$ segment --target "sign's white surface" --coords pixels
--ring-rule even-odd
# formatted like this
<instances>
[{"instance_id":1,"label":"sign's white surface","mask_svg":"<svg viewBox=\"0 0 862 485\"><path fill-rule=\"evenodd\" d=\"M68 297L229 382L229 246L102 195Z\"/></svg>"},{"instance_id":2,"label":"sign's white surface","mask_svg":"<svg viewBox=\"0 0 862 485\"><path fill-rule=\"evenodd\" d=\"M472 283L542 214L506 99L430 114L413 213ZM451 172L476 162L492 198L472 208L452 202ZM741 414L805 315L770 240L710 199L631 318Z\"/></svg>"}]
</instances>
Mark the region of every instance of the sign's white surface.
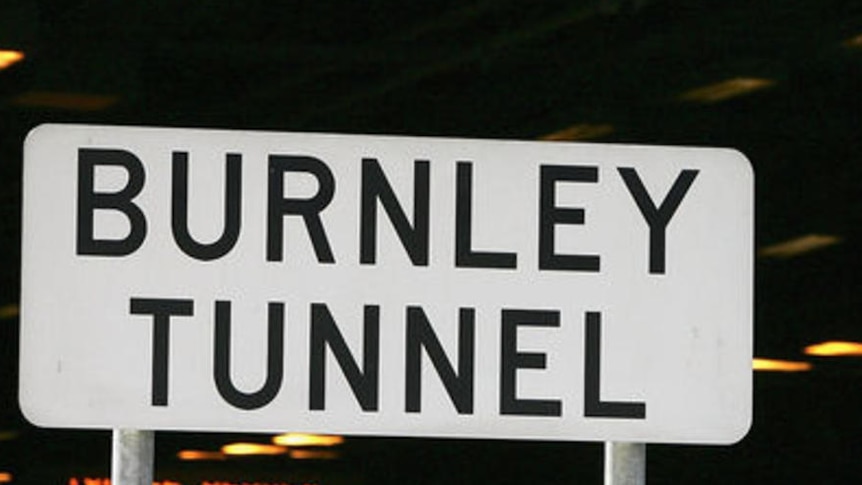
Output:
<instances>
[{"instance_id":1,"label":"sign's white surface","mask_svg":"<svg viewBox=\"0 0 862 485\"><path fill-rule=\"evenodd\" d=\"M20 403L27 418L43 426L244 431L307 431L350 434L730 444L746 434L751 418L753 223L753 173L741 153L725 149L43 124L26 139L22 257Z\"/></svg>"}]
</instances>

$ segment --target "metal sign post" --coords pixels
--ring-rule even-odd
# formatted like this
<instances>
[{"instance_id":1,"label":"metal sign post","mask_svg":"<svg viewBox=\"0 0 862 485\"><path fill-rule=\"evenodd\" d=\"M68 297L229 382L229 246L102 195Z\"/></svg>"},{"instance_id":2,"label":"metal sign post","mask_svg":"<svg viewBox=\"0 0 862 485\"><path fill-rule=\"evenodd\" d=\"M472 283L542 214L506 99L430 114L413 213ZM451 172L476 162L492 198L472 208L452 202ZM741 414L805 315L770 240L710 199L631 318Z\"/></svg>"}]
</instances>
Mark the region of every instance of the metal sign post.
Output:
<instances>
[{"instance_id":1,"label":"metal sign post","mask_svg":"<svg viewBox=\"0 0 862 485\"><path fill-rule=\"evenodd\" d=\"M613 442L605 442L605 464L604 485L644 485L646 481L646 443Z\"/></svg>"},{"instance_id":2,"label":"metal sign post","mask_svg":"<svg viewBox=\"0 0 862 485\"><path fill-rule=\"evenodd\" d=\"M154 431L127 429L114 429L112 437L111 485L151 485L153 481L154 447Z\"/></svg>"}]
</instances>

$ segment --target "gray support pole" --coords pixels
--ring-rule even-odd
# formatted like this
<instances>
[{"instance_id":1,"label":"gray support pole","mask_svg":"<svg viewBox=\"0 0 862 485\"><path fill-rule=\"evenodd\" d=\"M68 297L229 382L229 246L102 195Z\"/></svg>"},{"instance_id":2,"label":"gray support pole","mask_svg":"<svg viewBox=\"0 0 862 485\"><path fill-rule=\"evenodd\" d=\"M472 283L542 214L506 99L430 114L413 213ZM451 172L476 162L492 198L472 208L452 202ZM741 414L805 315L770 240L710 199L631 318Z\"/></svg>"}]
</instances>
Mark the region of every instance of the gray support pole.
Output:
<instances>
[{"instance_id":1,"label":"gray support pole","mask_svg":"<svg viewBox=\"0 0 862 485\"><path fill-rule=\"evenodd\" d=\"M154 431L127 429L113 429L112 448L111 485L152 485L153 481L154 453Z\"/></svg>"},{"instance_id":2,"label":"gray support pole","mask_svg":"<svg viewBox=\"0 0 862 485\"><path fill-rule=\"evenodd\" d=\"M605 442L604 485L646 485L646 443Z\"/></svg>"}]
</instances>

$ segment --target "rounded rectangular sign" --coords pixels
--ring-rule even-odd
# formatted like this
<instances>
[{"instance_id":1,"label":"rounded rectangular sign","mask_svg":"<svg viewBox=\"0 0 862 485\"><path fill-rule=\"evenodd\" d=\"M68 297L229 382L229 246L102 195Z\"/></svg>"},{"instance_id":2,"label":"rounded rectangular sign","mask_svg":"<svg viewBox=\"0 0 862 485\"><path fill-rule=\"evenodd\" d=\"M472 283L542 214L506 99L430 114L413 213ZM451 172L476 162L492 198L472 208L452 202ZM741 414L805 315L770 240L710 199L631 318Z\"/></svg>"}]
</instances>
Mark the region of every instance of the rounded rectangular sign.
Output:
<instances>
[{"instance_id":1,"label":"rounded rectangular sign","mask_svg":"<svg viewBox=\"0 0 862 485\"><path fill-rule=\"evenodd\" d=\"M24 147L20 399L23 412L36 425L63 427L244 431L301 431L369 435L685 443L733 443L750 428L752 372L753 174L747 158L729 149L44 124L30 132Z\"/></svg>"}]
</instances>

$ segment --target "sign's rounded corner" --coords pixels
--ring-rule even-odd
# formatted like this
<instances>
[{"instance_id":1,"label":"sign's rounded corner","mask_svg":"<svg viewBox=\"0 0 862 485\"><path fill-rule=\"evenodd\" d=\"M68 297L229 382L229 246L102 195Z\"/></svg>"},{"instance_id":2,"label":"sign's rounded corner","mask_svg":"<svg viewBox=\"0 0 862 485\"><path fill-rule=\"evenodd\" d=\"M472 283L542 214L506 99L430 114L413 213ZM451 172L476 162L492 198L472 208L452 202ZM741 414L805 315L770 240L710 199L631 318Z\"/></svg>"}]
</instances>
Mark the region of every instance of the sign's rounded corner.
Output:
<instances>
[{"instance_id":1,"label":"sign's rounded corner","mask_svg":"<svg viewBox=\"0 0 862 485\"><path fill-rule=\"evenodd\" d=\"M49 427L51 421L48 417L33 400L29 399L29 393L26 393L19 389L18 400L18 404L20 412L27 422L38 427Z\"/></svg>"},{"instance_id":2,"label":"sign's rounded corner","mask_svg":"<svg viewBox=\"0 0 862 485\"><path fill-rule=\"evenodd\" d=\"M26 153L28 147L33 145L38 139L48 135L49 132L55 131L60 124L47 122L39 124L30 129L25 136L23 145Z\"/></svg>"},{"instance_id":3,"label":"sign's rounded corner","mask_svg":"<svg viewBox=\"0 0 862 485\"><path fill-rule=\"evenodd\" d=\"M753 180L755 175L754 165L745 153L738 149L728 147L721 150L728 154L728 157L741 168L749 179Z\"/></svg>"},{"instance_id":4,"label":"sign's rounded corner","mask_svg":"<svg viewBox=\"0 0 862 485\"><path fill-rule=\"evenodd\" d=\"M753 425L753 420L751 413L747 413L742 420L739 421L728 435L728 439L721 443L725 445L735 445L744 440L749 433Z\"/></svg>"}]
</instances>

